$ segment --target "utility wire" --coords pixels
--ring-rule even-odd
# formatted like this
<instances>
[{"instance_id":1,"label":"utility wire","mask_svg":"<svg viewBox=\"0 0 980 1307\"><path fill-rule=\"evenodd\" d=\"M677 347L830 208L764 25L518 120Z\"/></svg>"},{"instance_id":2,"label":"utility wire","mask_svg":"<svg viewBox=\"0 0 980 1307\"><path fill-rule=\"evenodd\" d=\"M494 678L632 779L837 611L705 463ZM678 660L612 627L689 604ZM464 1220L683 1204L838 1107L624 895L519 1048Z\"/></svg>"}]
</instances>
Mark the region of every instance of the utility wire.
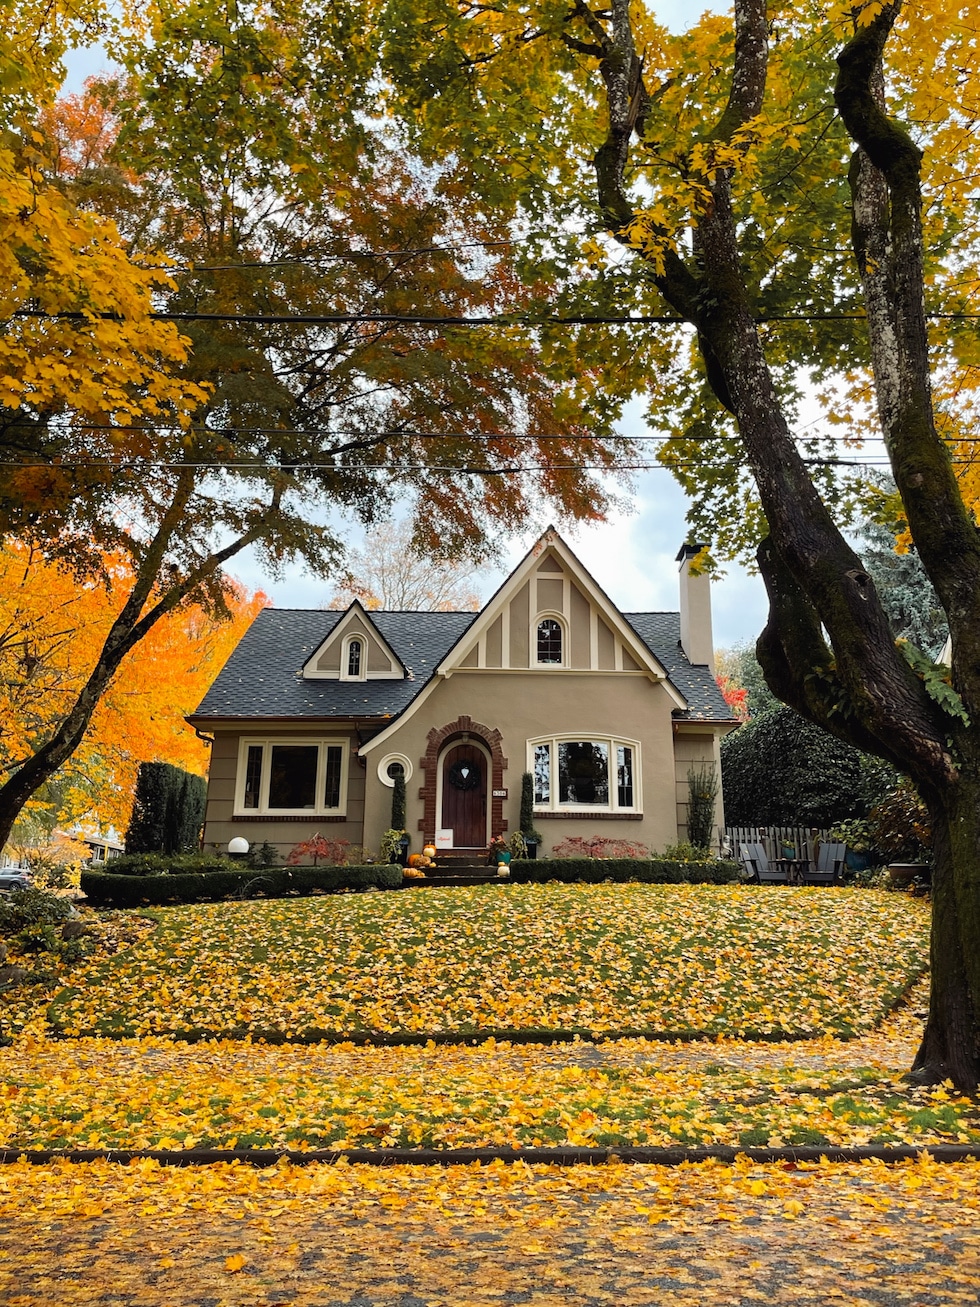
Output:
<instances>
[{"instance_id":1,"label":"utility wire","mask_svg":"<svg viewBox=\"0 0 980 1307\"><path fill-rule=\"evenodd\" d=\"M159 311L147 313L146 321L239 323L253 325L307 325L322 326L359 324L480 327L485 326L619 325L694 325L678 315L640 314L631 316L592 314L495 314L464 316L380 313L290 314L231 314ZM18 309L10 316L63 322L130 321L122 315L110 312L68 311L50 314L37 309ZM841 313L816 314L763 314L754 319L756 323L799 322L867 321L866 313ZM980 313L926 312L925 317L931 320L970 321L980 318Z\"/></svg>"}]
</instances>

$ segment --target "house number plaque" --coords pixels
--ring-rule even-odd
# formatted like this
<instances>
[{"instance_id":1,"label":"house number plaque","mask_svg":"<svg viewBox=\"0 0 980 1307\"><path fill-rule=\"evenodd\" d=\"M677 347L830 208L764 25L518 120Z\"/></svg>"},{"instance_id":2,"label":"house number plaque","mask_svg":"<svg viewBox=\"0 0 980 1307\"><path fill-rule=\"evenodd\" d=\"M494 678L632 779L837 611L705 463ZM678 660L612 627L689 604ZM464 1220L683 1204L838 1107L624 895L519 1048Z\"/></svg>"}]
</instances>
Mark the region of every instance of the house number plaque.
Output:
<instances>
[{"instance_id":1,"label":"house number plaque","mask_svg":"<svg viewBox=\"0 0 980 1307\"><path fill-rule=\"evenodd\" d=\"M505 789L492 790L492 797L505 799L508 798L508 791L509 790Z\"/></svg>"}]
</instances>

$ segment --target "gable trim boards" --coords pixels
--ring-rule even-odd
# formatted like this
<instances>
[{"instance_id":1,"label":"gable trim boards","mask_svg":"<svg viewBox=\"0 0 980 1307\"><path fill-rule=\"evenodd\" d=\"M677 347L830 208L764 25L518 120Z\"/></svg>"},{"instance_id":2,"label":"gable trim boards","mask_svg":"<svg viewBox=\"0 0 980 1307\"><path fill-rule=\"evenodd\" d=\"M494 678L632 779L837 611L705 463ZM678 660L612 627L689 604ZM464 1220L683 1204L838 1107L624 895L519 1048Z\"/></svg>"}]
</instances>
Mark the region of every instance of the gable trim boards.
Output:
<instances>
[{"instance_id":1,"label":"gable trim boards","mask_svg":"<svg viewBox=\"0 0 980 1307\"><path fill-rule=\"evenodd\" d=\"M353 681L380 680L403 680L406 676L406 670L402 662L359 601L355 600L303 665L301 675L304 680L330 680Z\"/></svg>"}]
</instances>

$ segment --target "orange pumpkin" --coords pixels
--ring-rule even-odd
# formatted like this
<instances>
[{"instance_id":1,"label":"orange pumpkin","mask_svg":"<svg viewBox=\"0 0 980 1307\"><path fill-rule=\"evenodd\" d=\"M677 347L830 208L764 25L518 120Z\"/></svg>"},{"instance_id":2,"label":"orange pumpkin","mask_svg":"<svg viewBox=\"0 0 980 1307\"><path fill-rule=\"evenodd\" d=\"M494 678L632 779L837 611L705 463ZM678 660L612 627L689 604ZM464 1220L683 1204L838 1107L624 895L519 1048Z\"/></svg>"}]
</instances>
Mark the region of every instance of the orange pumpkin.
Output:
<instances>
[{"instance_id":1,"label":"orange pumpkin","mask_svg":"<svg viewBox=\"0 0 980 1307\"><path fill-rule=\"evenodd\" d=\"M408 861L408 865L412 867L418 867L422 861L422 855L417 853L409 854Z\"/></svg>"},{"instance_id":2,"label":"orange pumpkin","mask_svg":"<svg viewBox=\"0 0 980 1307\"><path fill-rule=\"evenodd\" d=\"M432 844L426 844L423 849L423 854L428 858L434 858L436 853L436 847Z\"/></svg>"}]
</instances>

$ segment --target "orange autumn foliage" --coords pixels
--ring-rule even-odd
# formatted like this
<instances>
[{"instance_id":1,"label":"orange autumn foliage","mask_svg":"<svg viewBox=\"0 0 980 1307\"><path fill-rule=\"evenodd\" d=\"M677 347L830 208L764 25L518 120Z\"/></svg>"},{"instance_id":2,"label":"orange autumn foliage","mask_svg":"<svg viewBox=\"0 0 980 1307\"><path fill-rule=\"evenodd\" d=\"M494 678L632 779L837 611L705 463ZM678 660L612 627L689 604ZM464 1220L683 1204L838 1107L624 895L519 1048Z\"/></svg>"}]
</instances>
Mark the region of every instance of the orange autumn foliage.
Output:
<instances>
[{"instance_id":1,"label":"orange autumn foliage","mask_svg":"<svg viewBox=\"0 0 980 1307\"><path fill-rule=\"evenodd\" d=\"M80 748L28 805L28 813L67 822L88 814L121 830L128 822L137 767L141 761L163 760L202 775L208 764L208 748L182 719L192 710L254 616L268 602L266 596L233 585L228 597L229 620L210 615L199 605L188 605L161 619L125 660L97 708ZM108 588L95 580L79 581L24 545L9 540L0 547L0 779L5 778L53 733L97 660L108 628L128 595L133 572L121 555L110 560Z\"/></svg>"}]
</instances>

